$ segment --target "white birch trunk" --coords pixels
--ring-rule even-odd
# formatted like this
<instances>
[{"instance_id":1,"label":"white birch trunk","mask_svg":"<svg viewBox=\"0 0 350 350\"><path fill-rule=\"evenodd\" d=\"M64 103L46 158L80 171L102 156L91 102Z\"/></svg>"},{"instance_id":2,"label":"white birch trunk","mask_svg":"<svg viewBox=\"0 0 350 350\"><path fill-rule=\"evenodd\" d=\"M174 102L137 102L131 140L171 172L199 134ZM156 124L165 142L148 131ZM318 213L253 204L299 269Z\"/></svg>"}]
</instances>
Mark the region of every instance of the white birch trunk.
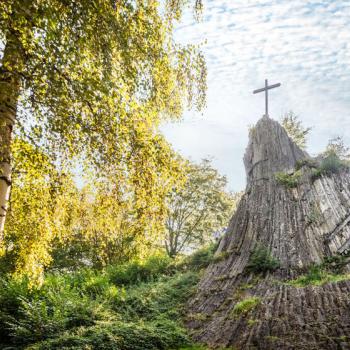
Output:
<instances>
[{"instance_id":1,"label":"white birch trunk","mask_svg":"<svg viewBox=\"0 0 350 350\"><path fill-rule=\"evenodd\" d=\"M8 204L11 187L11 147L12 133L16 117L17 103L20 90L20 80L18 72L21 64L20 57L19 46L15 37L10 35L9 35L7 39L3 57L0 68L0 244L3 239L4 230Z\"/></svg>"}]
</instances>

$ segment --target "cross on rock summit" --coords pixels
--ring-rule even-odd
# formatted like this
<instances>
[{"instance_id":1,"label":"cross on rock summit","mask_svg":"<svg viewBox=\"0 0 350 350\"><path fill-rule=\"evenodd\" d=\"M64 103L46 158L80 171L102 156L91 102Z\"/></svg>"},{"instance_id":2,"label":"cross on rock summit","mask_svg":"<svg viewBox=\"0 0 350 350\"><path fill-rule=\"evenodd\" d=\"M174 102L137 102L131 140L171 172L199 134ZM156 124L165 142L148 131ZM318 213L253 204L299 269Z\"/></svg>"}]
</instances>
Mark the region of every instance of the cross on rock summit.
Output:
<instances>
[{"instance_id":1,"label":"cross on rock summit","mask_svg":"<svg viewBox=\"0 0 350 350\"><path fill-rule=\"evenodd\" d=\"M253 91L253 94L259 93L265 91L265 116L268 117L268 90L271 89L276 88L282 85L281 84L281 83L274 84L269 86L268 84L268 80L266 78L265 81L265 87L263 88L258 89Z\"/></svg>"}]
</instances>

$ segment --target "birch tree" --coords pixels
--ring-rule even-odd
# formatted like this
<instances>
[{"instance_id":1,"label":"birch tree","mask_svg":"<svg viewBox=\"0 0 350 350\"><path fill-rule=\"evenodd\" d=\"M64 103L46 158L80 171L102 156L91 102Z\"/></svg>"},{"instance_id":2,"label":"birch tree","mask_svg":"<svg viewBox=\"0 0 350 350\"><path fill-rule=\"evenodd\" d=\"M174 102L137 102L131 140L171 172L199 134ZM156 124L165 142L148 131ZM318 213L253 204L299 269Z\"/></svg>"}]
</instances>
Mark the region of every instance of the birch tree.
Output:
<instances>
[{"instance_id":1,"label":"birch tree","mask_svg":"<svg viewBox=\"0 0 350 350\"><path fill-rule=\"evenodd\" d=\"M11 141L14 132L23 134L32 144L37 144L53 158L58 155L70 158L77 156L88 160L102 174L115 167L116 182L122 185L125 179L134 185L137 205L142 218L142 210L147 207L149 200L163 201L163 194L157 195L158 188L153 163L162 162L161 173L166 178L173 176L173 161L170 157L169 145L159 139L158 126L162 120L179 117L185 107L202 109L205 103L206 71L203 57L196 47L190 45L185 47L176 43L173 38L174 23L179 20L187 1L166 0L164 10L156 0L78 0L2 0L0 4L0 40L2 47L0 69L0 242L2 241L8 200L11 184ZM201 8L200 3L196 0L196 9Z\"/></svg>"}]
</instances>

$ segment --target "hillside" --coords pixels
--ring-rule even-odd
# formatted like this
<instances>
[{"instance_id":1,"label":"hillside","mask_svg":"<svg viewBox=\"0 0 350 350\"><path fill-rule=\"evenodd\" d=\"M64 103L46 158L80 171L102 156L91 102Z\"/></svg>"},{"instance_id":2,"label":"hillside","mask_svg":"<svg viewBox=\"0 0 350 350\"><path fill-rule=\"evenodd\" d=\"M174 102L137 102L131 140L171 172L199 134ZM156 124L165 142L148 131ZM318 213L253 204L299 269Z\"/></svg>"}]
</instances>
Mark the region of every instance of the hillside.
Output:
<instances>
[{"instance_id":1,"label":"hillside","mask_svg":"<svg viewBox=\"0 0 350 350\"><path fill-rule=\"evenodd\" d=\"M183 319L186 314L185 304L194 292L202 269L207 266L213 254L213 247L209 247L176 262L163 255L156 255L143 262L133 262L111 266L101 271L87 268L69 272L48 273L42 288L30 288L28 280L0 279L0 349L7 350L21 349L34 350L73 349L77 350L88 349L129 350L175 349L200 350L205 349L193 344L183 324Z\"/></svg>"}]
</instances>

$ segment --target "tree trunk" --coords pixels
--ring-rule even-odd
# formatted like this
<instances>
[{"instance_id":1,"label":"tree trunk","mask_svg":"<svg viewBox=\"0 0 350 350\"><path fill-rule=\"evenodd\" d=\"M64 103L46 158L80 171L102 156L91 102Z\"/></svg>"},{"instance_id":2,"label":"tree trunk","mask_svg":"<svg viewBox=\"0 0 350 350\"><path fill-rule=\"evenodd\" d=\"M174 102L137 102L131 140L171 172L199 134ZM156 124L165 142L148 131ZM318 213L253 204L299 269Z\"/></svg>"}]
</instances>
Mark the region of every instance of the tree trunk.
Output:
<instances>
[{"instance_id":1,"label":"tree trunk","mask_svg":"<svg viewBox=\"0 0 350 350\"><path fill-rule=\"evenodd\" d=\"M0 69L0 243L2 242L7 211L7 207L11 188L11 148L12 132L16 118L17 104L20 91L20 79L19 72L22 67L21 52L19 43L15 35L8 34Z\"/></svg>"}]
</instances>

